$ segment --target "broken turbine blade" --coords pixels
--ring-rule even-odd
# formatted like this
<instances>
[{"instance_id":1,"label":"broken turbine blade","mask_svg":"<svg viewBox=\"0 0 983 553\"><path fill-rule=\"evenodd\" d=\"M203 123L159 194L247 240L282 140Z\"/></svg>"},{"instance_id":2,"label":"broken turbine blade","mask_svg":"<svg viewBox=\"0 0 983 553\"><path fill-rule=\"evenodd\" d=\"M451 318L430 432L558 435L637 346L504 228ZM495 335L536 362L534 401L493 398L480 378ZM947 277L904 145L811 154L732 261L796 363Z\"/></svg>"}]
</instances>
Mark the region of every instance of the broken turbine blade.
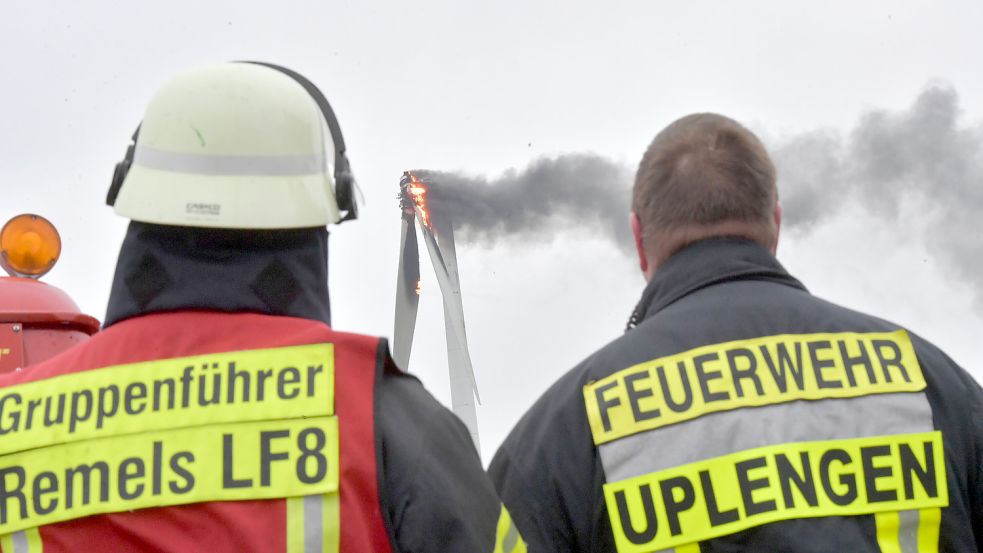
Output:
<instances>
[{"instance_id":1,"label":"broken turbine blade","mask_svg":"<svg viewBox=\"0 0 983 553\"><path fill-rule=\"evenodd\" d=\"M459 299L459 286L455 298L454 285L443 254L430 228L420 226L431 258L443 300L452 401L452 410L464 423L468 429L480 456L475 399L476 399L473 370L467 346L462 305Z\"/></svg>"},{"instance_id":2,"label":"broken turbine blade","mask_svg":"<svg viewBox=\"0 0 983 553\"><path fill-rule=\"evenodd\" d=\"M419 299L420 266L414 213L404 213L402 219L399 266L397 276L395 318L393 338L393 357L397 366L407 371L414 337Z\"/></svg>"},{"instance_id":3,"label":"broken turbine blade","mask_svg":"<svg viewBox=\"0 0 983 553\"><path fill-rule=\"evenodd\" d=\"M470 387L473 391L477 404L481 403L480 396L469 352L456 254L456 247L453 232L452 221L449 214L445 214L434 226L434 233L444 266L448 274L450 293L444 295L445 321L449 320L453 322L454 334L459 341L457 345L462 353L461 361L466 370ZM450 331L448 330L448 343L450 348Z\"/></svg>"}]
</instances>

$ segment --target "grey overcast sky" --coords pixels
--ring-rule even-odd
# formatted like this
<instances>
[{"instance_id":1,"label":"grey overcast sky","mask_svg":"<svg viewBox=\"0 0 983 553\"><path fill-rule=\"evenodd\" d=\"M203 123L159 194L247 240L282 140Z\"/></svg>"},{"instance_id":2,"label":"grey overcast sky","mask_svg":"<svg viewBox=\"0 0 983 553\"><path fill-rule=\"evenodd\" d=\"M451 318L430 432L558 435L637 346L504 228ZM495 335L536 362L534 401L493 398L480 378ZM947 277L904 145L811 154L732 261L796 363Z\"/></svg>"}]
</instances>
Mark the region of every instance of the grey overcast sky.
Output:
<instances>
[{"instance_id":1,"label":"grey overcast sky","mask_svg":"<svg viewBox=\"0 0 983 553\"><path fill-rule=\"evenodd\" d=\"M696 111L714 111L735 117L756 131L779 156L781 193L798 207L779 248L779 259L814 292L830 300L891 319L937 343L978 378L983 377L983 235L976 221L983 201L980 142L983 126L983 2L886 0L809 2L765 1L411 1L189 1L146 2L6 0L0 4L0 158L0 220L21 212L38 212L55 222L64 237L64 256L46 280L70 293L85 311L102 319L124 223L102 204L110 177L152 92L170 75L190 65L240 59L264 60L291 66L316 82L330 99L340 120L366 201L360 221L331 230L331 287L336 328L391 335L400 216L394 196L403 169L427 168L495 179L511 168L520 170L543 156L591 152L631 172L654 133L677 117ZM473 357L483 401L478 414L486 462L520 415L551 382L591 352L619 334L644 284L634 261L591 225L567 224L542 232L459 246L462 288ZM410 367L438 399L449 403L440 300L433 274L425 272L416 346ZM878 152L877 167L853 158ZM598 194L619 193L610 183L598 183ZM892 137L904 134L903 148Z\"/></svg>"}]
</instances>

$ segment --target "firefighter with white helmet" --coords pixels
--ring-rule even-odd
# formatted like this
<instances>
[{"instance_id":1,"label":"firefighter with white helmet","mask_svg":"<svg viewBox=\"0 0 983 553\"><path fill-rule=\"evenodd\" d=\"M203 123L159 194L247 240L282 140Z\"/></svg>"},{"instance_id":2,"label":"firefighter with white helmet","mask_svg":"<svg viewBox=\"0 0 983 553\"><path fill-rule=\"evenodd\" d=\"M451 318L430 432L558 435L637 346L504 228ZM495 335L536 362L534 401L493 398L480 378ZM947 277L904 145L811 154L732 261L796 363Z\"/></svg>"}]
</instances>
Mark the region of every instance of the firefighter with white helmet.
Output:
<instances>
[{"instance_id":1,"label":"firefighter with white helmet","mask_svg":"<svg viewBox=\"0 0 983 553\"><path fill-rule=\"evenodd\" d=\"M317 227L340 221L339 195L348 217L355 218L352 183L341 132L330 106L313 85L272 68L252 63L231 63L194 69L164 85L153 99L140 126L133 149L114 175L111 201L117 213L133 220L164 225L244 229L276 229ZM124 176L128 186L121 187Z\"/></svg>"},{"instance_id":2,"label":"firefighter with white helmet","mask_svg":"<svg viewBox=\"0 0 983 553\"><path fill-rule=\"evenodd\" d=\"M524 546L486 477L464 425L391 361L385 339L338 332L330 327L326 225L356 218L355 190L340 128L327 100L311 82L289 69L264 63L240 62L198 67L171 79L153 98L124 158L117 166L107 200L130 223L119 256L103 331L86 343L23 372L0 378L0 547L4 552L115 551L333 551L524 551Z\"/></svg>"}]
</instances>

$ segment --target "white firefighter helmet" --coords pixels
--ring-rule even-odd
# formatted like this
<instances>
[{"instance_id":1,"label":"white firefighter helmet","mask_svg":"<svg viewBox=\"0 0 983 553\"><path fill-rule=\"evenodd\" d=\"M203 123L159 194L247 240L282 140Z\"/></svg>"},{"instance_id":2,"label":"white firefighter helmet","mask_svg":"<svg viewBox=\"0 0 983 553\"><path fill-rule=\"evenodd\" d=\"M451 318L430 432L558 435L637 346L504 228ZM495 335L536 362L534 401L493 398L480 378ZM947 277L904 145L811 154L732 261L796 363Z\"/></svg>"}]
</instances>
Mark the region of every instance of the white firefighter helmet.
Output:
<instances>
[{"instance_id":1,"label":"white firefighter helmet","mask_svg":"<svg viewBox=\"0 0 983 553\"><path fill-rule=\"evenodd\" d=\"M238 62L197 67L173 78L159 90L150 103L124 160L118 164L107 200L117 213L132 220L156 224L239 229L278 229L322 226L342 220L341 209L346 212L345 219L355 218L354 187L338 123L322 94L307 79L285 68L260 63Z\"/></svg>"}]
</instances>

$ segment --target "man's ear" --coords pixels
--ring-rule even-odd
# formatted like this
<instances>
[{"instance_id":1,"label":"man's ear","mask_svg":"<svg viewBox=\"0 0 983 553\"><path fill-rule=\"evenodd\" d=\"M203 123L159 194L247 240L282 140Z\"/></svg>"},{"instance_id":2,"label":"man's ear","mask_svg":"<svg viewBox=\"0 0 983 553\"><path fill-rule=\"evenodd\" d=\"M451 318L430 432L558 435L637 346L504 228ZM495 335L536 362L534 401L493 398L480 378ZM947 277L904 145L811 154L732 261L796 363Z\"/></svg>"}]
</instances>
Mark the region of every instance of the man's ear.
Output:
<instances>
[{"instance_id":1,"label":"man's ear","mask_svg":"<svg viewBox=\"0 0 983 553\"><path fill-rule=\"evenodd\" d=\"M639 261L639 267L643 274L648 278L649 260L643 243L641 223L636 213L632 210L629 215L629 223L633 236Z\"/></svg>"},{"instance_id":2,"label":"man's ear","mask_svg":"<svg viewBox=\"0 0 983 553\"><path fill-rule=\"evenodd\" d=\"M772 244L771 250L773 254L777 253L777 248L781 229L782 215L783 212L781 203L776 201L773 217L775 226L774 241Z\"/></svg>"}]
</instances>

